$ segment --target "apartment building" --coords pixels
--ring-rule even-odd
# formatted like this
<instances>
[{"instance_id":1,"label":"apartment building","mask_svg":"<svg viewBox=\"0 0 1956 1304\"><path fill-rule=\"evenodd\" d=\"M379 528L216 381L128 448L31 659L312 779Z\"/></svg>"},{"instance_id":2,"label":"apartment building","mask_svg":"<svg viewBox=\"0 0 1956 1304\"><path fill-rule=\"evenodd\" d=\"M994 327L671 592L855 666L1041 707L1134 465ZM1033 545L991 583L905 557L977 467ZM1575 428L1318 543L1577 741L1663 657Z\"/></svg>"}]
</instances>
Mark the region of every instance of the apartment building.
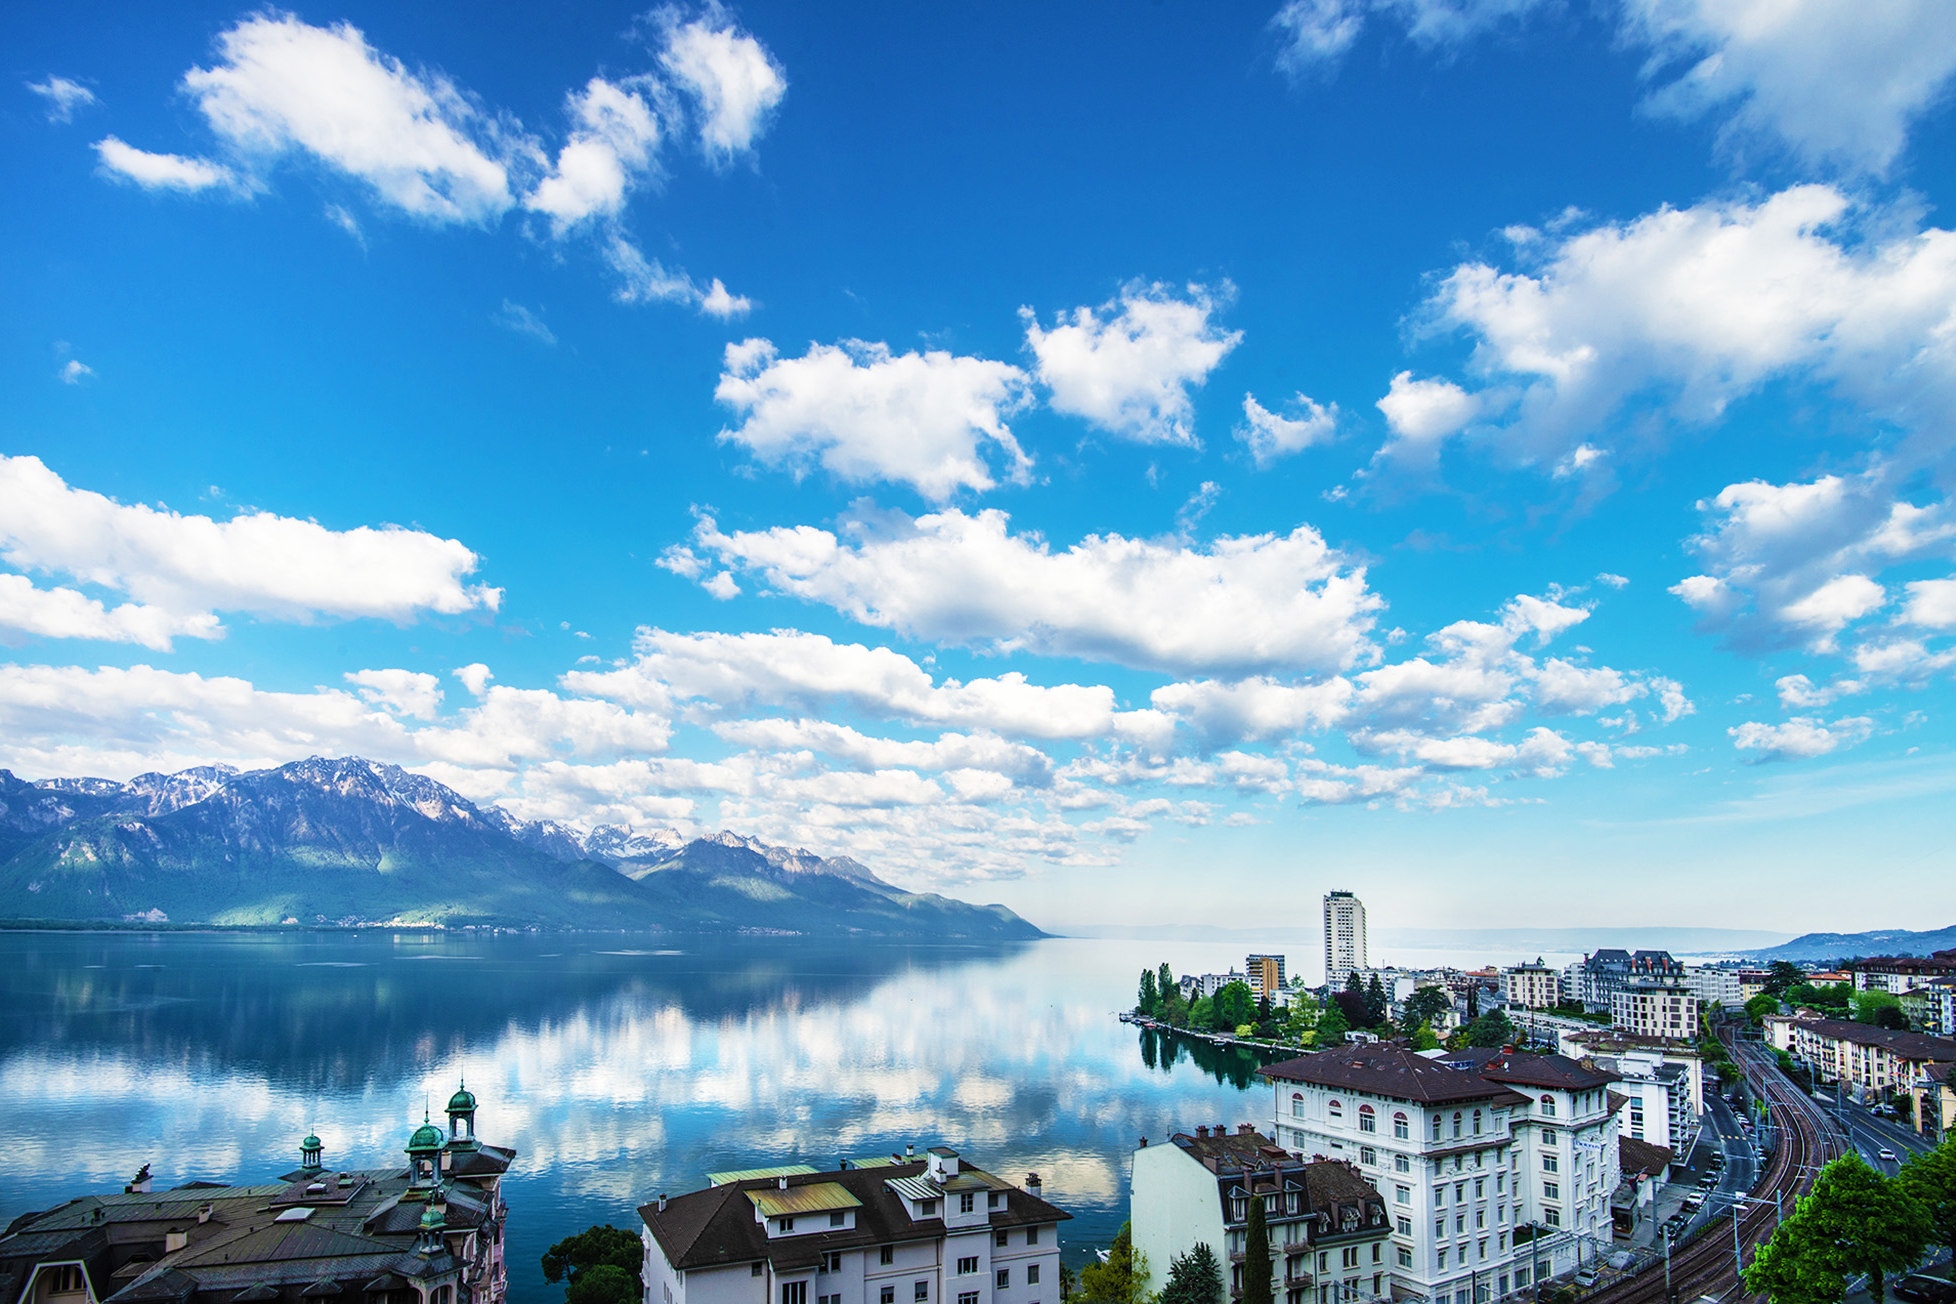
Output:
<instances>
[{"instance_id":1,"label":"apartment building","mask_svg":"<svg viewBox=\"0 0 1956 1304\"><path fill-rule=\"evenodd\" d=\"M1631 1035L1615 1028L1564 1033L1559 1038L1565 1053L1579 1059L1591 1058L1599 1067L1622 1076L1613 1089L1630 1098L1620 1117L1620 1134L1669 1148L1679 1155L1686 1154L1701 1130L1705 1109L1703 1059L1694 1042Z\"/></svg>"},{"instance_id":2,"label":"apartment building","mask_svg":"<svg viewBox=\"0 0 1956 1304\"><path fill-rule=\"evenodd\" d=\"M1282 955L1249 954L1246 958L1245 972L1251 992L1258 997L1274 997L1286 987L1286 957Z\"/></svg>"},{"instance_id":3,"label":"apartment building","mask_svg":"<svg viewBox=\"0 0 1956 1304\"><path fill-rule=\"evenodd\" d=\"M1325 966L1328 985L1335 990L1342 990L1351 971L1369 968L1365 907L1351 891L1331 891L1323 900Z\"/></svg>"},{"instance_id":4,"label":"apartment building","mask_svg":"<svg viewBox=\"0 0 1956 1304\"><path fill-rule=\"evenodd\" d=\"M1231 1298L1241 1297L1246 1232L1251 1201L1262 1202L1272 1258L1272 1298L1288 1304L1334 1304L1345 1301L1389 1298L1387 1268L1390 1227L1386 1206L1377 1189L1350 1164L1326 1160L1307 1162L1244 1123L1233 1133L1222 1127L1197 1126L1193 1135L1176 1132L1165 1145L1143 1142L1133 1155L1131 1209L1133 1245L1146 1256L1154 1282L1165 1281L1172 1260L1204 1242L1223 1265Z\"/></svg>"},{"instance_id":5,"label":"apartment building","mask_svg":"<svg viewBox=\"0 0 1956 1304\"><path fill-rule=\"evenodd\" d=\"M1590 1011L1607 1012L1612 1009L1612 997L1634 979L1684 980L1686 968L1663 950L1639 950L1632 952L1618 948L1603 948L1566 967L1564 974L1564 998L1579 1001Z\"/></svg>"},{"instance_id":6,"label":"apartment building","mask_svg":"<svg viewBox=\"0 0 1956 1304\"><path fill-rule=\"evenodd\" d=\"M1904 1013L1914 1027L1929 1035L1941 1037L1956 1037L1956 975L1930 979L1898 997Z\"/></svg>"},{"instance_id":7,"label":"apartment building","mask_svg":"<svg viewBox=\"0 0 1956 1304\"><path fill-rule=\"evenodd\" d=\"M1532 964L1522 964L1501 969L1499 977L1501 1001L1508 1007L1541 1010L1551 1009L1561 1001L1562 982L1560 972L1538 960Z\"/></svg>"},{"instance_id":8,"label":"apartment building","mask_svg":"<svg viewBox=\"0 0 1956 1304\"><path fill-rule=\"evenodd\" d=\"M1851 975L1856 990L1877 990L1899 995L1937 977L1956 976L1956 950L1944 950L1927 957L1884 957L1855 961L1843 966Z\"/></svg>"},{"instance_id":9,"label":"apartment building","mask_svg":"<svg viewBox=\"0 0 1956 1304\"><path fill-rule=\"evenodd\" d=\"M1649 978L1631 978L1610 994L1609 1008L1614 1025L1634 1035L1696 1040L1700 1032L1698 999L1690 987L1680 980Z\"/></svg>"},{"instance_id":10,"label":"apartment building","mask_svg":"<svg viewBox=\"0 0 1956 1304\"><path fill-rule=\"evenodd\" d=\"M1400 1046L1374 1043L1334 1049L1267 1067L1261 1073L1273 1086L1274 1137L1289 1149L1350 1164L1383 1195L1392 1226L1384 1283L1395 1301L1426 1301L1430 1304L1481 1304L1527 1286L1532 1268L1513 1243L1514 1230L1524 1219L1515 1189L1512 1118L1529 1107L1532 1098L1472 1071L1463 1071Z\"/></svg>"},{"instance_id":11,"label":"apartment building","mask_svg":"<svg viewBox=\"0 0 1956 1304\"><path fill-rule=\"evenodd\" d=\"M708 1175L708 1188L641 1206L644 1304L1057 1304L1060 1291L1058 1225L1071 1216L1043 1200L1037 1174L1028 1175L1023 1188L963 1162L956 1151L937 1146L920 1159L913 1152L848 1162L840 1170L821 1172L804 1165Z\"/></svg>"},{"instance_id":12,"label":"apartment building","mask_svg":"<svg viewBox=\"0 0 1956 1304\"><path fill-rule=\"evenodd\" d=\"M1727 1009L1739 1009L1747 998L1743 993L1740 971L1734 968L1706 966L1686 966L1684 980L1697 1000L1707 1005L1717 1004Z\"/></svg>"},{"instance_id":13,"label":"apartment building","mask_svg":"<svg viewBox=\"0 0 1956 1304\"><path fill-rule=\"evenodd\" d=\"M1956 1063L1946 1064L1932 1064L1910 1085L1911 1113L1917 1131L1933 1143L1938 1142L1956 1128Z\"/></svg>"},{"instance_id":14,"label":"apartment building","mask_svg":"<svg viewBox=\"0 0 1956 1304\"><path fill-rule=\"evenodd\" d=\"M1956 1040L1891 1030L1849 1021L1768 1015L1765 1021L1766 1040L1809 1066L1821 1082L1843 1082L1869 1094L1880 1095L1909 1090L1935 1066L1956 1062Z\"/></svg>"}]
</instances>

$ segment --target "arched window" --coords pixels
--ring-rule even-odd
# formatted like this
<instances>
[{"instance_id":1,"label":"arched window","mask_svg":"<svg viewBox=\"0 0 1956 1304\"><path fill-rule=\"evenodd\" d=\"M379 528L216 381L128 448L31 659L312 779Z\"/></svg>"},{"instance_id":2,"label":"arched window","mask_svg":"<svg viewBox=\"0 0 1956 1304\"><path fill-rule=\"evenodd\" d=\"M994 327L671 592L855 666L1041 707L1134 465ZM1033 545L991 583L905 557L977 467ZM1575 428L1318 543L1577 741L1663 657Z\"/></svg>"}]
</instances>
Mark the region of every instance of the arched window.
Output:
<instances>
[{"instance_id":1,"label":"arched window","mask_svg":"<svg viewBox=\"0 0 1956 1304\"><path fill-rule=\"evenodd\" d=\"M1404 1112L1396 1112L1393 1118L1393 1132L1396 1139L1409 1139L1409 1118Z\"/></svg>"},{"instance_id":2,"label":"arched window","mask_svg":"<svg viewBox=\"0 0 1956 1304\"><path fill-rule=\"evenodd\" d=\"M1359 1127L1362 1132L1371 1133L1376 1131L1376 1115L1373 1107L1368 1104L1361 1106L1358 1113Z\"/></svg>"},{"instance_id":3,"label":"arched window","mask_svg":"<svg viewBox=\"0 0 1956 1304\"><path fill-rule=\"evenodd\" d=\"M1290 1104L1292 1117L1304 1117L1304 1096L1300 1093L1293 1093Z\"/></svg>"},{"instance_id":4,"label":"arched window","mask_svg":"<svg viewBox=\"0 0 1956 1304\"><path fill-rule=\"evenodd\" d=\"M1455 1111L1452 1120L1452 1134L1453 1138L1457 1139L1461 1137L1463 1133L1463 1114L1459 1111Z\"/></svg>"},{"instance_id":5,"label":"arched window","mask_svg":"<svg viewBox=\"0 0 1956 1304\"><path fill-rule=\"evenodd\" d=\"M1482 1130L1482 1111L1477 1109L1472 1112L1472 1133L1477 1136L1481 1134Z\"/></svg>"},{"instance_id":6,"label":"arched window","mask_svg":"<svg viewBox=\"0 0 1956 1304\"><path fill-rule=\"evenodd\" d=\"M1545 1094L1540 1097L1543 1115L1547 1117L1554 1117L1556 1113L1555 1099L1551 1095Z\"/></svg>"},{"instance_id":7,"label":"arched window","mask_svg":"<svg viewBox=\"0 0 1956 1304\"><path fill-rule=\"evenodd\" d=\"M1432 1140L1437 1142L1442 1139L1442 1129L1443 1125L1442 1116L1436 1113L1431 1120L1431 1128Z\"/></svg>"},{"instance_id":8,"label":"arched window","mask_svg":"<svg viewBox=\"0 0 1956 1304\"><path fill-rule=\"evenodd\" d=\"M1333 1120L1342 1120L1342 1104L1338 1099L1333 1099L1328 1102L1327 1108L1329 1117Z\"/></svg>"}]
</instances>

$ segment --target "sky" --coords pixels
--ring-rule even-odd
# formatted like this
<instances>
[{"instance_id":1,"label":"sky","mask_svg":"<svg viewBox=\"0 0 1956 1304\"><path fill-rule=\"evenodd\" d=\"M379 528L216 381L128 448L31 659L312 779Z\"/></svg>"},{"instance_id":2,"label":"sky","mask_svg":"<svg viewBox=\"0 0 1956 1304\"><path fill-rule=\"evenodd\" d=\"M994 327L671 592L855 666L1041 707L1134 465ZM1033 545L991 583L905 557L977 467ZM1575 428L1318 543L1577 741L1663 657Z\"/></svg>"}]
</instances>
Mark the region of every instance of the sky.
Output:
<instances>
[{"instance_id":1,"label":"sky","mask_svg":"<svg viewBox=\"0 0 1956 1304\"><path fill-rule=\"evenodd\" d=\"M741 833L859 859L899 885L1010 905L1038 923L1310 925L1326 889L1358 890L1375 928L1696 924L1801 931L1951 923L1956 691L1956 7L1930 0L1325 0L1203 5L830 6L18 4L1 13L0 228L0 764L31 780L355 754L403 765L527 818Z\"/></svg>"}]
</instances>

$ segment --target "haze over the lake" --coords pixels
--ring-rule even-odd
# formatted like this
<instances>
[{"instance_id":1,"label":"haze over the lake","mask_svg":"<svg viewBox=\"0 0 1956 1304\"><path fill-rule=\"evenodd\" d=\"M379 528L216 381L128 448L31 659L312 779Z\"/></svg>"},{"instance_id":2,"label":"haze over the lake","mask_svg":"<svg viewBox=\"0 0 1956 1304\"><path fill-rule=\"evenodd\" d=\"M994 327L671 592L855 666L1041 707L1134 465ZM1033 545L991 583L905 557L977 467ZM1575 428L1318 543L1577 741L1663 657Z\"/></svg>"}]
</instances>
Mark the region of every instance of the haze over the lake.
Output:
<instances>
[{"instance_id":1,"label":"haze over the lake","mask_svg":"<svg viewBox=\"0 0 1956 1304\"><path fill-rule=\"evenodd\" d=\"M0 765L33 780L356 755L401 764L524 818L735 832L862 862L901 887L1005 904L1038 924L1313 927L1325 889L1361 889L1376 928L1715 926L1790 933L1949 924L1956 598L1955 5L1507 0L1266 0L1262 5L566 6L135 4L22 4L0 13L5 345L0 357Z\"/></svg>"}]
</instances>

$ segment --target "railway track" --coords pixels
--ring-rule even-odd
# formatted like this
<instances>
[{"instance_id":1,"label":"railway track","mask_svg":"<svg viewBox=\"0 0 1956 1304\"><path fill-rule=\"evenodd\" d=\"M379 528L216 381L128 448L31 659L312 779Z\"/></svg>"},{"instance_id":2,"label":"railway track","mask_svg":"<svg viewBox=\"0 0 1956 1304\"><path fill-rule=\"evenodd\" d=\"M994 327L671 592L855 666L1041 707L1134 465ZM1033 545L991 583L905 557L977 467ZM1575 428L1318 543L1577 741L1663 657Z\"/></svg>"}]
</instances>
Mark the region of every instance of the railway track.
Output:
<instances>
[{"instance_id":1,"label":"railway track","mask_svg":"<svg viewBox=\"0 0 1956 1304\"><path fill-rule=\"evenodd\" d=\"M1845 1151L1834 1125L1817 1103L1792 1085L1755 1046L1736 1042L1721 1034L1754 1093L1766 1103L1770 1124L1778 1129L1779 1143L1766 1170L1737 1212L1737 1250L1727 1222L1716 1217L1700 1234L1670 1255L1668 1299L1690 1301L1711 1295L1726 1304L1738 1304L1748 1298L1734 1266L1741 1253L1749 1263L1756 1246L1772 1236L1780 1209L1789 1213L1800 1195L1808 1189L1817 1170ZM1583 1304L1667 1304L1666 1269L1661 1262L1585 1296Z\"/></svg>"}]
</instances>

